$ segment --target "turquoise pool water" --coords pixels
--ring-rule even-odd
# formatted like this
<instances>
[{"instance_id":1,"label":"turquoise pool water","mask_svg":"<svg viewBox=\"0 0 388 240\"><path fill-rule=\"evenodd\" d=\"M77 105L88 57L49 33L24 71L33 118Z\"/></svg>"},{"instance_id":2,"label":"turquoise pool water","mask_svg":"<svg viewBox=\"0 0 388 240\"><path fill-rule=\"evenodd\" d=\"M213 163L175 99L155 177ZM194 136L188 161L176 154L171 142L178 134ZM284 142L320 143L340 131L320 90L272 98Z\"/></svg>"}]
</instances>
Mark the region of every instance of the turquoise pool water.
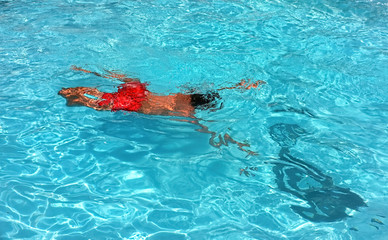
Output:
<instances>
[{"instance_id":1,"label":"turquoise pool water","mask_svg":"<svg viewBox=\"0 0 388 240\"><path fill-rule=\"evenodd\" d=\"M75 1L0 1L0 239L383 239L388 233L387 141L388 51L387 2L375 0L337 1L332 0L226 1ZM150 90L162 94L184 91L191 88L206 91L231 85L246 77L268 82L261 90L226 90L221 92L222 108L216 111L198 111L196 115L213 134L198 132L198 127L182 119L118 112L100 112L84 107L66 107L64 99L56 93L63 87L89 86L112 92L119 82L70 70L72 64L104 74L105 69L127 74L149 83ZM226 136L251 145L244 149L258 152L257 156L248 155L234 143L222 144Z\"/></svg>"}]
</instances>

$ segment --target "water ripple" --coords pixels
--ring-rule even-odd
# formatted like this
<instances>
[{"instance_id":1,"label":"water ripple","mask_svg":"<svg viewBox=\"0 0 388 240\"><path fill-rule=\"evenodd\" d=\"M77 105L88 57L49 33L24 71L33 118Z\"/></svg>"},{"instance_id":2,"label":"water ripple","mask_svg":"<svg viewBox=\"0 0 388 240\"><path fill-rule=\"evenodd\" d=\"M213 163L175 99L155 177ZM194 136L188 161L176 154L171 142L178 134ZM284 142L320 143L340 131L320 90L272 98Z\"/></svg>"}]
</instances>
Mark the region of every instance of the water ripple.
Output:
<instances>
[{"instance_id":1,"label":"water ripple","mask_svg":"<svg viewBox=\"0 0 388 240\"><path fill-rule=\"evenodd\" d=\"M383 239L387 232L385 216L387 155L385 150L387 130L386 80L387 50L386 3L377 0L343 1L121 1L104 0L97 3L81 1L50 1L42 2L0 1L0 34L0 81L2 85L0 98L0 238L55 239L263 239L301 238L350 239L366 238ZM118 83L112 80L70 71L70 65L79 65L95 71L116 70L148 82L152 91L163 94L193 89L204 91L233 85L242 79L262 80L268 83L259 91L224 91L220 93L223 108L216 111L202 111L197 113L200 123L208 127L210 135L199 131L198 126L164 117L94 111L86 108L66 107L64 99L56 94L62 87L95 86L110 92ZM255 157L242 151L232 139L246 145L245 149L258 153Z\"/></svg>"}]
</instances>

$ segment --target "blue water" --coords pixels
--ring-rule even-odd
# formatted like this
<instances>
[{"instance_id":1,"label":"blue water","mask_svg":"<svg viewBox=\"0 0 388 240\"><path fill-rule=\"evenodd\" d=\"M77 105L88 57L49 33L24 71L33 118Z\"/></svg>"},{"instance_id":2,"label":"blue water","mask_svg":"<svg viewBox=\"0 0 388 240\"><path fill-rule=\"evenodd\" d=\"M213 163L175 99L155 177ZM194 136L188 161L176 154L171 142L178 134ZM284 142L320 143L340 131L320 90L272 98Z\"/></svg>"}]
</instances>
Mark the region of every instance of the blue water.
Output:
<instances>
[{"instance_id":1,"label":"blue water","mask_svg":"<svg viewBox=\"0 0 388 240\"><path fill-rule=\"evenodd\" d=\"M193 0L179 1L78 1L74 0L24 1L0 1L0 239L384 239L388 234L388 155L387 151L388 81L388 3L384 0L350 0L208 1ZM85 107L67 107L64 99L56 93L63 87L89 86L112 92L120 82L70 70L72 64L102 73L106 70L115 70L149 83L150 90L162 94L185 91L191 88L206 91L235 84L245 77L268 82L259 90L225 90L220 93L223 107L217 111L198 111L196 115L213 134L198 131L199 127L182 119L120 112L101 112ZM248 155L234 143L222 144L227 136L251 146L243 149L258 152L256 156Z\"/></svg>"}]
</instances>

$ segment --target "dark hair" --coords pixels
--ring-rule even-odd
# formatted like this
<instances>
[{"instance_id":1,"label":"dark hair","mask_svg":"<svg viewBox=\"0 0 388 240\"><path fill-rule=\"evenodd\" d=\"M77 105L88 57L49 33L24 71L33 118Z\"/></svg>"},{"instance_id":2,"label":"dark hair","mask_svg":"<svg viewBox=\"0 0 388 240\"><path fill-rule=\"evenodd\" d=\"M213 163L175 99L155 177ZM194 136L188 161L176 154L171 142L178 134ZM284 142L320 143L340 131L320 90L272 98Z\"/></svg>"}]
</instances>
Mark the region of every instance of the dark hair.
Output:
<instances>
[{"instance_id":1,"label":"dark hair","mask_svg":"<svg viewBox=\"0 0 388 240\"><path fill-rule=\"evenodd\" d=\"M194 108L203 110L216 107L216 101L217 97L219 99L221 98L219 94L216 92L213 91L205 94L197 94L197 93L189 95L191 96L191 103Z\"/></svg>"}]
</instances>

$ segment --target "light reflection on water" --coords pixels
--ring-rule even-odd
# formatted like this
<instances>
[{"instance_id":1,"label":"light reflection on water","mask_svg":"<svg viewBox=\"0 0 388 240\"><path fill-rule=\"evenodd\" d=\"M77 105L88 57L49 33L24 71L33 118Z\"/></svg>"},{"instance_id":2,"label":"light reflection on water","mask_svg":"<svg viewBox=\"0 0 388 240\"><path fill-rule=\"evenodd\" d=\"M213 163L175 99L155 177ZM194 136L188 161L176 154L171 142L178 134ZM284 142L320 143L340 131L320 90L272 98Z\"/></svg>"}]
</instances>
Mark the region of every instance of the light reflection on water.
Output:
<instances>
[{"instance_id":1,"label":"light reflection on water","mask_svg":"<svg viewBox=\"0 0 388 240\"><path fill-rule=\"evenodd\" d=\"M386 137L386 94L387 58L385 52L387 30L385 22L387 10L384 2L374 1L337 2L333 1L259 1L185 1L177 3L167 2L105 1L98 3L53 0L46 2L0 1L1 21L0 80L2 84L0 99L0 238L96 239L103 238L146 239L276 239L283 238L382 239L386 234ZM261 79L268 83L259 91L221 91L223 107L217 111L201 111L196 115L214 136L198 131L199 126L169 118L128 113L97 112L86 108L69 108L57 93L62 87L93 86L109 92L117 86L117 82L71 71L70 65L79 65L94 71L116 70L149 82L152 91L164 94L195 88L203 91L231 85L243 78ZM249 156L225 136L251 146L243 148L256 152L258 156Z\"/></svg>"}]
</instances>

